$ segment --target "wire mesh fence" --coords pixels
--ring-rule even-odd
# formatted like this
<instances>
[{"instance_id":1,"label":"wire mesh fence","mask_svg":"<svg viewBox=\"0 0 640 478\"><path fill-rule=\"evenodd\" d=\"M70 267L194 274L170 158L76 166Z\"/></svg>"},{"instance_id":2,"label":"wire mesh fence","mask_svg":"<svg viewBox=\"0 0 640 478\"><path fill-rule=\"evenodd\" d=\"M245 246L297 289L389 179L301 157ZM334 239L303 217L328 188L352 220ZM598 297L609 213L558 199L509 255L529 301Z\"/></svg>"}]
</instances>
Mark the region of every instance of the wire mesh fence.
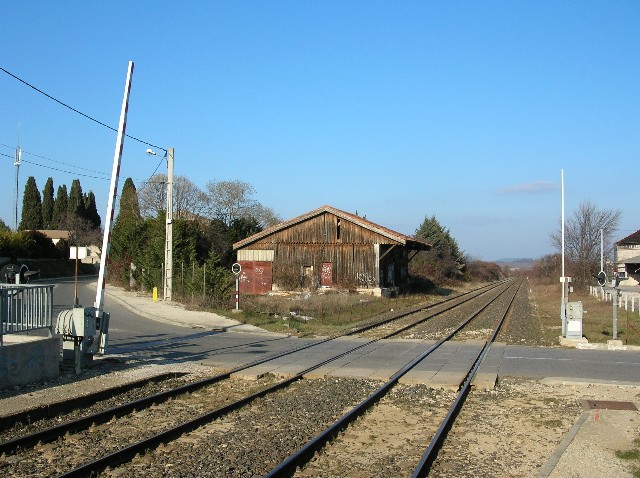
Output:
<instances>
[{"instance_id":1,"label":"wire mesh fence","mask_svg":"<svg viewBox=\"0 0 640 478\"><path fill-rule=\"evenodd\" d=\"M187 263L181 262L173 265L172 290L172 300L188 304L213 307L220 306L228 307L234 301L233 290L234 277L232 273L219 267L213 267L207 263L199 264L195 262ZM164 264L154 267L148 267L142 269L139 279L144 290L150 291L157 288L159 298L163 298L164 290L165 271Z\"/></svg>"}]
</instances>

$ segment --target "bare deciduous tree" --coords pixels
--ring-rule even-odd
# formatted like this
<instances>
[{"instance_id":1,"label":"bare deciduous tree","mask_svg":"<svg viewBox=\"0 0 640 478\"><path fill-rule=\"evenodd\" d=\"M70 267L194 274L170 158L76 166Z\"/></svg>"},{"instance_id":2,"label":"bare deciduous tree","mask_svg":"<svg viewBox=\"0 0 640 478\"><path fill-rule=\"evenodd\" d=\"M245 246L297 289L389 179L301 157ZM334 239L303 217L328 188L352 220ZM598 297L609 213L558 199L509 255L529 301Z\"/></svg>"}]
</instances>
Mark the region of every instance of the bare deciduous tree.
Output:
<instances>
[{"instance_id":1,"label":"bare deciduous tree","mask_svg":"<svg viewBox=\"0 0 640 478\"><path fill-rule=\"evenodd\" d=\"M140 212L142 217L155 217L166 210L166 189L167 175L159 174L153 176L145 183L137 189Z\"/></svg>"},{"instance_id":2,"label":"bare deciduous tree","mask_svg":"<svg viewBox=\"0 0 640 478\"><path fill-rule=\"evenodd\" d=\"M174 208L174 217L181 218L197 216L201 216L207 212L207 197L203 191L199 188L185 176L174 176L174 183L173 188L174 196L173 200ZM166 209L167 176L163 174L153 175L138 191L138 195L141 215L145 217L155 217L159 214L164 213Z\"/></svg>"},{"instance_id":3,"label":"bare deciduous tree","mask_svg":"<svg viewBox=\"0 0 640 478\"><path fill-rule=\"evenodd\" d=\"M209 213L211 217L221 220L229 226L234 219L244 218L252 215L252 211L258 204L251 196L255 193L255 189L249 183L238 180L231 181L209 181L207 184L207 193L209 200Z\"/></svg>"},{"instance_id":4,"label":"bare deciduous tree","mask_svg":"<svg viewBox=\"0 0 640 478\"><path fill-rule=\"evenodd\" d=\"M600 230L603 229L604 243L604 252L605 260L613 258L614 243L613 245L614 232L618 226L622 210L601 210L589 201L583 201L573 215L566 220L565 229L565 254L568 260L573 263L575 277L582 281L586 281L599 269L601 236ZM561 225L551 236L551 242L560 252L562 239Z\"/></svg>"},{"instance_id":5,"label":"bare deciduous tree","mask_svg":"<svg viewBox=\"0 0 640 478\"><path fill-rule=\"evenodd\" d=\"M205 193L197 186L187 178L183 176L177 176L174 180L174 199L175 213L177 218L190 218L187 216L192 215L197 217L206 214L208 203L208 199Z\"/></svg>"},{"instance_id":6,"label":"bare deciduous tree","mask_svg":"<svg viewBox=\"0 0 640 478\"><path fill-rule=\"evenodd\" d=\"M260 204L256 203L251 210L251 214L257 221L261 228L265 229L272 226L282 222L282 218L275 213L272 208L267 207Z\"/></svg>"}]
</instances>

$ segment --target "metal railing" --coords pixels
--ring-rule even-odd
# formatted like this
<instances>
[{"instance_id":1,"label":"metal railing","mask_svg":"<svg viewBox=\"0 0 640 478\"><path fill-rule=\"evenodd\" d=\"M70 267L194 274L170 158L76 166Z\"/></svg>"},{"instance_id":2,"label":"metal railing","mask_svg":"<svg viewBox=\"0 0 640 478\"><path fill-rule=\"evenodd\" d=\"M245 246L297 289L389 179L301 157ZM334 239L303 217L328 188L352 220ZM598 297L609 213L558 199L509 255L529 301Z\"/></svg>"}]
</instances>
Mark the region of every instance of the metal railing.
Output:
<instances>
[{"instance_id":1,"label":"metal railing","mask_svg":"<svg viewBox=\"0 0 640 478\"><path fill-rule=\"evenodd\" d=\"M53 285L22 285L0 284L0 346L3 346L3 335L32 331L40 329L48 329L51 337L53 333Z\"/></svg>"}]
</instances>

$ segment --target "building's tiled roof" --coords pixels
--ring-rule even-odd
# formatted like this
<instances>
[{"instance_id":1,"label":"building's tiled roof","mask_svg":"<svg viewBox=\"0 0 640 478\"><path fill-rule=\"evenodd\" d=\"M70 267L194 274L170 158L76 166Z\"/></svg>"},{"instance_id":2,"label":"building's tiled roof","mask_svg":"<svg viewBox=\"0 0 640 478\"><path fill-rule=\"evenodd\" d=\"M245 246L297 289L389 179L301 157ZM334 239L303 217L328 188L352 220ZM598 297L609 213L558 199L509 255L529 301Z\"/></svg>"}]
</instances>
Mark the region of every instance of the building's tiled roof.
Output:
<instances>
[{"instance_id":1,"label":"building's tiled roof","mask_svg":"<svg viewBox=\"0 0 640 478\"><path fill-rule=\"evenodd\" d=\"M427 250L431 248L430 244L424 241L418 240L374 223L354 214L349 213L335 208L331 206L326 205L309 212L278 224L233 244L233 249L235 250L245 246L276 232L297 224L326 212L333 214L336 216L354 223L364 228L400 243L404 245L408 245L415 249L423 250Z\"/></svg>"},{"instance_id":2,"label":"building's tiled roof","mask_svg":"<svg viewBox=\"0 0 640 478\"><path fill-rule=\"evenodd\" d=\"M63 239L67 240L71 237L71 233L67 230L47 230L41 229L43 230L37 230L37 232L39 232L43 234L50 239Z\"/></svg>"},{"instance_id":3,"label":"building's tiled roof","mask_svg":"<svg viewBox=\"0 0 640 478\"><path fill-rule=\"evenodd\" d=\"M616 244L640 244L640 230L639 230L635 232L617 242Z\"/></svg>"}]
</instances>

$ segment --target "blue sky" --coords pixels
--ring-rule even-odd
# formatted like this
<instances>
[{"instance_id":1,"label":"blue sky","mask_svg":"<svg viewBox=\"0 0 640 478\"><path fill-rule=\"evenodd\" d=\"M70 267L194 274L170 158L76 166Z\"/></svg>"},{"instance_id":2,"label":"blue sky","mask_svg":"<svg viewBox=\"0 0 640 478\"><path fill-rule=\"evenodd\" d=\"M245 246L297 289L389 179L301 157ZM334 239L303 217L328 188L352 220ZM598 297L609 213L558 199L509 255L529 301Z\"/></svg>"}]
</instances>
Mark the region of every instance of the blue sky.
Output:
<instances>
[{"instance_id":1,"label":"blue sky","mask_svg":"<svg viewBox=\"0 0 640 478\"><path fill-rule=\"evenodd\" d=\"M109 125L117 127L128 61L135 63L126 133L157 145L175 148L175 171L203 188L209 180L244 180L256 188L256 199L286 220L325 204L363 215L376 223L411 235L426 216L435 215L469 255L488 261L506 257L538 257L553 251L548 237L560 221L560 171L564 167L567 216L583 201L591 200L600 208L623 210L619 239L640 228L636 194L640 176L640 3L635 1L447 2L307 1L161 2L9 1L3 10L0 66L77 109ZM56 188L79 177L84 191L93 190L104 222L109 181L64 173L50 167L99 177L94 171L111 173L116 133L67 110L0 71L0 153L12 156L19 132L24 162L20 169L19 203L27 177L34 175L41 190L50 175ZM120 188L125 177L144 182L159 163L144 153L147 146L129 138L125 141ZM0 155L0 218L13 227L14 166L11 158Z\"/></svg>"}]
</instances>

